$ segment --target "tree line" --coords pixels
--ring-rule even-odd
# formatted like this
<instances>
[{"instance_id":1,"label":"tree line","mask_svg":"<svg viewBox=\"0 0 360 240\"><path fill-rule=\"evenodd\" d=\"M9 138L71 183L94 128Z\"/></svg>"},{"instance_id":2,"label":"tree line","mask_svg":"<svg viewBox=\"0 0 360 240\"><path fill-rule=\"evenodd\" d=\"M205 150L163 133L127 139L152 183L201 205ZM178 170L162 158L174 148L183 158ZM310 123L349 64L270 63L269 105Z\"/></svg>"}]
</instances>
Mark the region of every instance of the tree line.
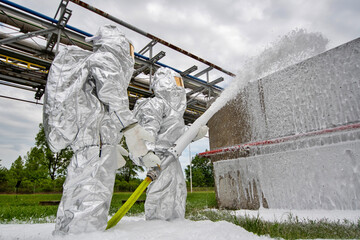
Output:
<instances>
[{"instance_id":1,"label":"tree line","mask_svg":"<svg viewBox=\"0 0 360 240\"><path fill-rule=\"evenodd\" d=\"M24 157L19 156L12 164L9 170L1 165L1 158L0 161L0 193L28 193L51 192L62 192L62 187L65 180L67 167L73 154L72 150L68 148L62 150L58 153L53 153L47 144L43 125L40 123L38 132L35 138L35 146L31 148ZM142 180L138 178L138 172L143 172L144 168L136 165L127 157L125 157L126 162L125 166L118 170L115 182L114 191L134 191ZM210 187L214 186L213 169L210 159L197 156L192 161L192 182L194 187ZM186 178L189 186L190 178L190 168L189 164L185 170ZM123 140L123 148L128 148Z\"/></svg>"}]
</instances>

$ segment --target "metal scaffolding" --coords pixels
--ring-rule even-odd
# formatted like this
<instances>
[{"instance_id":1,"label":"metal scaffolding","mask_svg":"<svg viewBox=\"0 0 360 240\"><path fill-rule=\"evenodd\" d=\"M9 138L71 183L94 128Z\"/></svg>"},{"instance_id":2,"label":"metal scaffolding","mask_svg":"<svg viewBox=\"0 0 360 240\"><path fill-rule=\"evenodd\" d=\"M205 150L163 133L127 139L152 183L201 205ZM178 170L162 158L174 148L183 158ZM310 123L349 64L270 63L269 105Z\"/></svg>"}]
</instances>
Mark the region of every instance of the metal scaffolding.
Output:
<instances>
[{"instance_id":1,"label":"metal scaffolding","mask_svg":"<svg viewBox=\"0 0 360 240\"><path fill-rule=\"evenodd\" d=\"M86 42L84 38L93 35L67 24L72 12L68 7L68 0L61 0L54 19L7 0L0 0L0 21L4 27L12 28L17 34L15 35L0 31L0 84L28 90L35 91L35 99L40 100L44 92L49 68L54 57L60 45L76 45L84 49L92 51L92 45ZM187 107L184 117L186 123L192 123L206 110L210 102L220 94L223 89L215 85L225 79L221 77L210 81L209 72L215 69L226 75L235 76L231 73L174 45L143 31L127 23L85 3L77 0L69 0L72 2L80 5L96 13L128 28L151 39L151 41L135 55L135 70L128 90L131 109L139 97L151 97L153 93L149 90L152 74L160 67L168 67L181 74L184 80L184 84L187 91ZM154 54L154 48L155 44L161 44L205 64L206 68L191 76L199 67L193 66L183 71L177 69L160 62L167 54L163 51ZM43 45L31 40L34 38L42 39ZM206 75L206 80L200 79L202 75ZM199 98L200 93L203 97Z\"/></svg>"}]
</instances>

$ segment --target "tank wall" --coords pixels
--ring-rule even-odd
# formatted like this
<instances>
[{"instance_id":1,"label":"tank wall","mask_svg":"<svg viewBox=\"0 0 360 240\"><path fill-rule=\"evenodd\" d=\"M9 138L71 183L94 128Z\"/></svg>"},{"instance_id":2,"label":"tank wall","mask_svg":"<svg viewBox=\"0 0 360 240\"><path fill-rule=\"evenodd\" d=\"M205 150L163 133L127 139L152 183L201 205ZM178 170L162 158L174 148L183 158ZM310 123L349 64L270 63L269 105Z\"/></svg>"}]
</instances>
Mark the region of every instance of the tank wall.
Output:
<instances>
[{"instance_id":1,"label":"tank wall","mask_svg":"<svg viewBox=\"0 0 360 240\"><path fill-rule=\"evenodd\" d=\"M242 144L299 135L359 123L360 119L360 39L355 40L251 83L223 108L209 121L210 145L211 150ZM242 208L256 209L260 207L304 209L360 209L360 179L359 175L360 145L358 130L351 129L314 137L306 137L286 143L279 143L268 146L252 148L248 154L238 154L232 153L213 156L217 198L221 207L237 209Z\"/></svg>"},{"instance_id":2,"label":"tank wall","mask_svg":"<svg viewBox=\"0 0 360 240\"><path fill-rule=\"evenodd\" d=\"M344 125L360 121L360 39L355 40L276 73L254 82L249 83L247 87L241 91L237 97L223 108L209 120L210 134L210 148L214 149L252 141L258 141Z\"/></svg>"}]
</instances>

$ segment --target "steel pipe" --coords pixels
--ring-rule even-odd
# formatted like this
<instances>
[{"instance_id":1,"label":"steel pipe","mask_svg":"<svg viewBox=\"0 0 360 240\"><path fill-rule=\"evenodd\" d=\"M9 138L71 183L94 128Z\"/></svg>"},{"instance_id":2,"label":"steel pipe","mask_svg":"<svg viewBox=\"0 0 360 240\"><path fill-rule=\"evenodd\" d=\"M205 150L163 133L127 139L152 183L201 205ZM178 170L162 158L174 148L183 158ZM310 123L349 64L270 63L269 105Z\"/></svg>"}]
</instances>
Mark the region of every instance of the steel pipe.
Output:
<instances>
[{"instance_id":1,"label":"steel pipe","mask_svg":"<svg viewBox=\"0 0 360 240\"><path fill-rule=\"evenodd\" d=\"M20 5L7 0L0 0L0 2L1 2L8 5L23 11L29 13L38 17L56 24L58 23L58 20L51 18L45 15L40 13L33 10ZM69 25L66 25L66 28L82 34L86 36L92 36L92 35L88 33L76 28Z\"/></svg>"}]
</instances>

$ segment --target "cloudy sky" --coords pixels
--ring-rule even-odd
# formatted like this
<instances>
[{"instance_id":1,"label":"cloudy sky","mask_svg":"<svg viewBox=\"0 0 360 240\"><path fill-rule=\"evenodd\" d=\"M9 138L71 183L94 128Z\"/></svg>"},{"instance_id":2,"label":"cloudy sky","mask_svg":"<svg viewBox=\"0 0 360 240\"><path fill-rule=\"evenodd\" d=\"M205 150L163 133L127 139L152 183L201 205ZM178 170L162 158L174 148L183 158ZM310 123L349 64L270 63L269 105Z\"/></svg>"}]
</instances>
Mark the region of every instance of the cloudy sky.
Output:
<instances>
[{"instance_id":1,"label":"cloudy sky","mask_svg":"<svg viewBox=\"0 0 360 240\"><path fill-rule=\"evenodd\" d=\"M205 0L201 1L187 0L182 1L156 0L141 1L137 0L129 1L102 0L104 1L84 0L85 2L106 12L132 25L167 41L236 74L241 68L242 64L248 57L255 56L270 44L291 31L298 29L304 29L309 32L319 32L329 40L328 48L332 48L359 37L360 33L360 1L356 0L251 0ZM9 168L11 164L19 155L24 156L34 144L34 139L38 130L38 126L42 121L42 106L38 105L0 98L0 153L1 165ZM68 6L73 12L68 24L92 34L94 34L99 26L110 23L110 21L70 2ZM168 55L160 61L181 70L185 70L196 64L201 71L205 66L189 58L181 56L169 49L156 45L155 52L164 49ZM60 0L12 0L16 3L51 17L55 16ZM20 90L0 85L0 95L9 96L34 101L34 93ZM150 40L130 30L123 28L128 37L133 41L136 51L141 50ZM204 151L209 148L207 138L190 145L192 155ZM210 80L216 79L219 75L225 77L225 81L219 85L226 88L230 82L236 80L217 71L211 71ZM188 148L182 155L181 161L184 168L189 162Z\"/></svg>"}]
</instances>

